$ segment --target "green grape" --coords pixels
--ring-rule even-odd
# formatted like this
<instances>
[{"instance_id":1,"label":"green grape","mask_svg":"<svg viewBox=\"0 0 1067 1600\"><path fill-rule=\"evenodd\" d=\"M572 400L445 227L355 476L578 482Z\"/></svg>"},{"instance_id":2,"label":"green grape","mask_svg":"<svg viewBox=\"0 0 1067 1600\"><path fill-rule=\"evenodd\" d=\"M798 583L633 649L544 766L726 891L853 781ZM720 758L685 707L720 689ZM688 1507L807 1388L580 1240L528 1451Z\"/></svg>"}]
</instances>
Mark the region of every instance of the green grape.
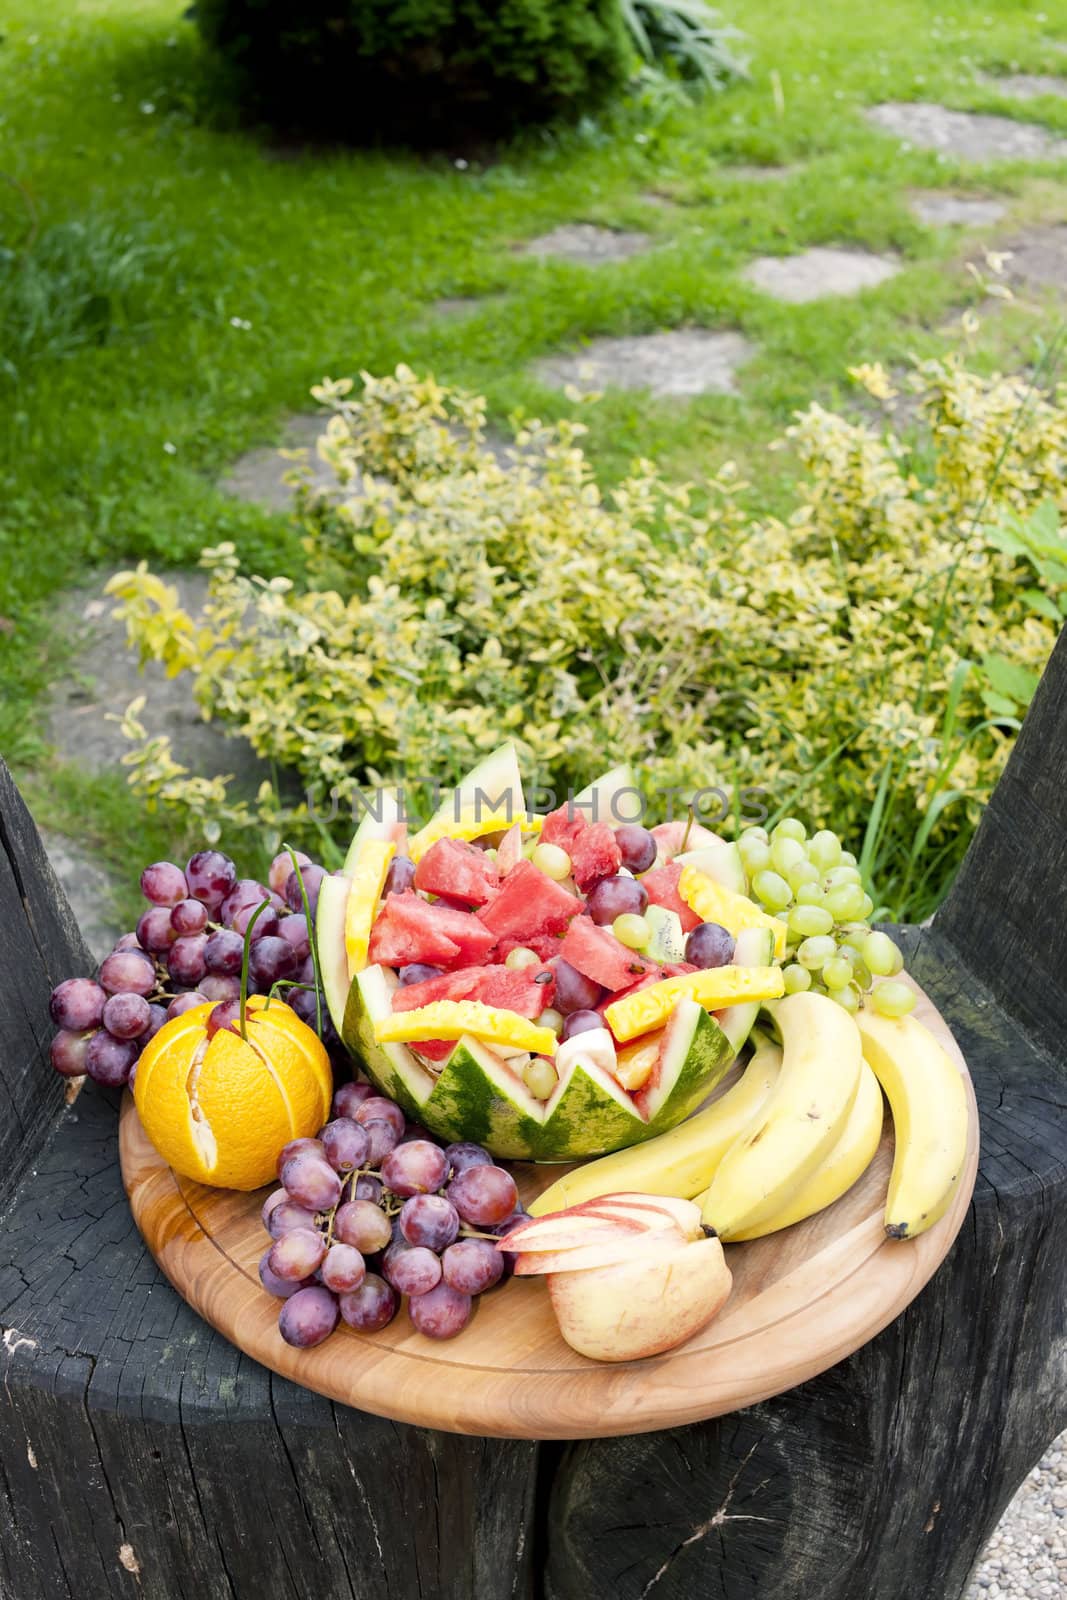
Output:
<instances>
[{"instance_id":1,"label":"green grape","mask_svg":"<svg viewBox=\"0 0 1067 1600\"><path fill-rule=\"evenodd\" d=\"M863 914L863 906L867 899L860 885L849 883L832 888L828 891L825 898L825 905L837 921L851 921L859 919Z\"/></svg>"},{"instance_id":2,"label":"green grape","mask_svg":"<svg viewBox=\"0 0 1067 1600\"><path fill-rule=\"evenodd\" d=\"M874 988L871 994L871 1003L875 1011L888 1018L900 1018L908 1014L914 1008L916 997L913 991L903 983L889 981L881 983Z\"/></svg>"},{"instance_id":3,"label":"green grape","mask_svg":"<svg viewBox=\"0 0 1067 1600\"><path fill-rule=\"evenodd\" d=\"M820 830L814 834L808 844L808 857L820 870L826 871L838 864L842 857L841 843L834 833L828 830Z\"/></svg>"},{"instance_id":4,"label":"green grape","mask_svg":"<svg viewBox=\"0 0 1067 1600\"><path fill-rule=\"evenodd\" d=\"M763 840L754 838L749 830L741 836L738 846L746 873L750 879L756 874L769 866L771 859L770 846Z\"/></svg>"},{"instance_id":5,"label":"green grape","mask_svg":"<svg viewBox=\"0 0 1067 1600\"><path fill-rule=\"evenodd\" d=\"M810 970L822 969L824 963L836 955L836 944L832 937L823 935L806 938L800 945L797 951L797 959L802 965Z\"/></svg>"},{"instance_id":6,"label":"green grape","mask_svg":"<svg viewBox=\"0 0 1067 1600\"><path fill-rule=\"evenodd\" d=\"M773 830L771 837L773 841L780 838L789 838L801 843L806 840L807 832L803 823L798 819L791 817L787 817L780 820Z\"/></svg>"},{"instance_id":7,"label":"green grape","mask_svg":"<svg viewBox=\"0 0 1067 1600\"><path fill-rule=\"evenodd\" d=\"M850 851L842 850L840 856L841 862L848 865L857 865L857 857Z\"/></svg>"},{"instance_id":8,"label":"green grape","mask_svg":"<svg viewBox=\"0 0 1067 1600\"><path fill-rule=\"evenodd\" d=\"M758 824L745 829L742 838L754 839L759 841L766 845L769 845L770 837L767 830Z\"/></svg>"},{"instance_id":9,"label":"green grape","mask_svg":"<svg viewBox=\"0 0 1067 1600\"><path fill-rule=\"evenodd\" d=\"M804 883L796 890L795 897L798 905L813 906L821 906L825 899L825 892L820 883Z\"/></svg>"},{"instance_id":10,"label":"green grape","mask_svg":"<svg viewBox=\"0 0 1067 1600\"><path fill-rule=\"evenodd\" d=\"M864 993L871 988L872 975L868 967L860 958L852 962L854 980Z\"/></svg>"},{"instance_id":11,"label":"green grape","mask_svg":"<svg viewBox=\"0 0 1067 1600\"><path fill-rule=\"evenodd\" d=\"M809 861L805 859L786 869L784 874L795 894L802 886L818 883L820 879L820 870Z\"/></svg>"},{"instance_id":12,"label":"green grape","mask_svg":"<svg viewBox=\"0 0 1067 1600\"><path fill-rule=\"evenodd\" d=\"M786 880L777 873L770 870L764 870L757 873L753 880L752 887L758 898L767 909L773 912L785 909L792 901L792 893Z\"/></svg>"},{"instance_id":13,"label":"green grape","mask_svg":"<svg viewBox=\"0 0 1067 1600\"><path fill-rule=\"evenodd\" d=\"M825 962L822 968L822 978L830 991L842 990L851 983L853 978L853 970L852 965L845 957L837 955Z\"/></svg>"},{"instance_id":14,"label":"green grape","mask_svg":"<svg viewBox=\"0 0 1067 1600\"><path fill-rule=\"evenodd\" d=\"M815 935L829 934L833 927L833 919L830 912L819 906L809 905L797 905L790 910L787 920L790 932L804 938Z\"/></svg>"},{"instance_id":15,"label":"green grape","mask_svg":"<svg viewBox=\"0 0 1067 1600\"><path fill-rule=\"evenodd\" d=\"M903 959L900 952L890 937L882 932L873 931L867 934L860 948L863 959L872 974L887 977L895 976L903 967Z\"/></svg>"},{"instance_id":16,"label":"green grape","mask_svg":"<svg viewBox=\"0 0 1067 1600\"><path fill-rule=\"evenodd\" d=\"M634 913L623 913L614 919L612 931L616 939L629 948L637 950L643 949L650 941L652 930L645 916Z\"/></svg>"},{"instance_id":17,"label":"green grape","mask_svg":"<svg viewBox=\"0 0 1067 1600\"><path fill-rule=\"evenodd\" d=\"M862 908L859 914L863 920L869 920L874 910L874 902L870 896L864 893L862 901Z\"/></svg>"},{"instance_id":18,"label":"green grape","mask_svg":"<svg viewBox=\"0 0 1067 1600\"><path fill-rule=\"evenodd\" d=\"M783 980L786 994L798 993L810 989L812 982L811 974L804 966L793 964L783 968Z\"/></svg>"},{"instance_id":19,"label":"green grape","mask_svg":"<svg viewBox=\"0 0 1067 1600\"><path fill-rule=\"evenodd\" d=\"M839 941L842 945L850 948L858 952L862 950L870 931L866 924L859 924L847 927L839 934Z\"/></svg>"},{"instance_id":20,"label":"green grape","mask_svg":"<svg viewBox=\"0 0 1067 1600\"><path fill-rule=\"evenodd\" d=\"M831 888L850 883L861 884L862 880L858 871L854 866L840 865L829 870L825 876L826 885Z\"/></svg>"},{"instance_id":21,"label":"green grape","mask_svg":"<svg viewBox=\"0 0 1067 1600\"><path fill-rule=\"evenodd\" d=\"M780 873L786 874L790 868L798 865L806 860L804 845L800 841L788 836L778 836L771 842L770 853L772 866Z\"/></svg>"},{"instance_id":22,"label":"green grape","mask_svg":"<svg viewBox=\"0 0 1067 1600\"><path fill-rule=\"evenodd\" d=\"M564 1018L561 1012L551 1008L542 1011L537 1019L538 1025L550 1029L558 1034L563 1026Z\"/></svg>"},{"instance_id":23,"label":"green grape","mask_svg":"<svg viewBox=\"0 0 1067 1600\"><path fill-rule=\"evenodd\" d=\"M845 987L831 991L830 997L850 1013L855 1014L860 1008L862 997L856 986L851 984Z\"/></svg>"}]
</instances>

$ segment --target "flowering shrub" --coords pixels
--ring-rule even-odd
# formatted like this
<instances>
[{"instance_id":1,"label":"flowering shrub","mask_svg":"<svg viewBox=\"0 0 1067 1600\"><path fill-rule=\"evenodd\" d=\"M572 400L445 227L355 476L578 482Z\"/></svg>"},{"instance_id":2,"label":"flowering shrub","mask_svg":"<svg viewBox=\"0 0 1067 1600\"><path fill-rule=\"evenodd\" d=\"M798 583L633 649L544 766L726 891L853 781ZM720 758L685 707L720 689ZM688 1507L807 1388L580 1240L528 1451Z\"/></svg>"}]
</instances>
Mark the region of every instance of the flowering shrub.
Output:
<instances>
[{"instance_id":1,"label":"flowering shrub","mask_svg":"<svg viewBox=\"0 0 1067 1600\"><path fill-rule=\"evenodd\" d=\"M1067 554L1057 520L1067 498L1067 407L1012 378L982 379L949 360L922 362L910 379L927 432L921 459L896 438L811 405L788 432L801 466L795 510L784 519L747 514L737 474L727 465L700 491L667 482L645 461L610 494L598 489L573 422L518 424L510 461L501 466L484 444L484 403L399 368L393 377L324 383L313 392L331 414L318 451L337 473L339 501L298 493L306 567L296 578L243 576L232 544L204 551L212 597L200 622L182 613L173 591L143 567L112 579L133 646L193 677L201 708L242 733L260 754L299 774L317 815L336 792L343 812L357 786L410 772L456 776L504 737L514 737L524 769L565 790L626 759L648 786L764 788L769 810L799 810L850 835L897 914L924 912L937 899L1003 766L1020 718L1055 641L1067 598ZM129 757L135 786L148 797L233 825L308 826L306 807L285 808L272 791L254 809L227 799L224 785L185 774L158 738ZM853 374L877 395L892 393L881 368Z\"/></svg>"}]
</instances>

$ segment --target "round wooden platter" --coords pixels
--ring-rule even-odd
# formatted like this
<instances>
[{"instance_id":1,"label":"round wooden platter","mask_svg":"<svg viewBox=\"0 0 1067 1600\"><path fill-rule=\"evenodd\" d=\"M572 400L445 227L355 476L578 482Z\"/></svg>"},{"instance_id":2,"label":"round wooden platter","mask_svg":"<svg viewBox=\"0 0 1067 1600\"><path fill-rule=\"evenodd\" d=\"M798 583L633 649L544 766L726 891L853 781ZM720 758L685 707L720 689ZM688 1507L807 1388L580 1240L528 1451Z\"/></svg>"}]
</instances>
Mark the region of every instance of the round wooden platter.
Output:
<instances>
[{"instance_id":1,"label":"round wooden platter","mask_svg":"<svg viewBox=\"0 0 1067 1600\"><path fill-rule=\"evenodd\" d=\"M121 1167L133 1214L153 1255L175 1288L202 1316L244 1352L281 1375L352 1407L422 1427L476 1435L537 1439L594 1437L670 1428L735 1410L793 1387L851 1354L893 1320L919 1292L946 1255L966 1215L978 1165L978 1119L973 1087L961 1052L931 1001L920 991L916 1014L945 1044L966 1080L971 1118L966 1167L950 1210L933 1228L913 1241L889 1241L881 1221L893 1153L892 1121L887 1112L880 1150L861 1180L832 1207L802 1223L757 1241L725 1247L734 1282L730 1298L715 1320L687 1343L659 1357L621 1364L596 1363L573 1352L560 1336L545 1285L538 1278L516 1279L480 1298L469 1328L451 1342L434 1342L414 1331L404 1310L384 1332L363 1336L342 1323L328 1340L311 1351L290 1348L277 1333L278 1302L261 1289L257 1264L269 1241L259 1218L263 1195L212 1189L177 1176L150 1146L129 1094L124 1099L120 1131ZM523 1199L529 1202L564 1169L534 1165L513 1167Z\"/></svg>"}]
</instances>

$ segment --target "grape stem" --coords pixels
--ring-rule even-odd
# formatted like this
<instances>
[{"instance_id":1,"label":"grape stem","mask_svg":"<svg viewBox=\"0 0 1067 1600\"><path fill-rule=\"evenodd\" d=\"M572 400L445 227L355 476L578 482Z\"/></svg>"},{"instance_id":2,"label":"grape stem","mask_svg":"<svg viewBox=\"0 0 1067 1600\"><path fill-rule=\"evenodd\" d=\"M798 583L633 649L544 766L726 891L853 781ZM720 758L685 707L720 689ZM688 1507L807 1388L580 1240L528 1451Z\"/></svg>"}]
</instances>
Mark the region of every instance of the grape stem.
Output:
<instances>
[{"instance_id":1,"label":"grape stem","mask_svg":"<svg viewBox=\"0 0 1067 1600\"><path fill-rule=\"evenodd\" d=\"M676 854L681 854L685 852L689 836L695 821L695 813L693 805L691 804L687 807L688 815L688 819L679 850Z\"/></svg>"},{"instance_id":2,"label":"grape stem","mask_svg":"<svg viewBox=\"0 0 1067 1600\"><path fill-rule=\"evenodd\" d=\"M289 856L298 881L308 933L315 980L316 996L316 1031L321 1039L322 1033L322 987L320 966L314 922L311 916L309 901L301 870L293 848L286 844L282 846Z\"/></svg>"}]
</instances>

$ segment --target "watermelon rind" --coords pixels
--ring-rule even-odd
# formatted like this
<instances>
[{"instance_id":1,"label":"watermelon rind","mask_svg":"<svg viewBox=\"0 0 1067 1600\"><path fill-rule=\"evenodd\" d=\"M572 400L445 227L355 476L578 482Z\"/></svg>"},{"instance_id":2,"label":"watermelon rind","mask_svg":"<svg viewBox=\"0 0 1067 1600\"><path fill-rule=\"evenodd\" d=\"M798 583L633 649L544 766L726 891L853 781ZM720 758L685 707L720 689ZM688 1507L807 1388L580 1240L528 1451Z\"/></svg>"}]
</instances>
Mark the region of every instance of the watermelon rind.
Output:
<instances>
[{"instance_id":1,"label":"watermelon rind","mask_svg":"<svg viewBox=\"0 0 1067 1600\"><path fill-rule=\"evenodd\" d=\"M323 879L320 887L316 911L315 924L320 974L330 1016L337 1031L341 1034L350 986L345 934L346 907L351 885L350 877L332 875Z\"/></svg>"},{"instance_id":2,"label":"watermelon rind","mask_svg":"<svg viewBox=\"0 0 1067 1600\"><path fill-rule=\"evenodd\" d=\"M770 929L751 928L740 931L736 938L734 964L741 966L770 966L774 961L774 934ZM718 1023L729 1040L735 1053L739 1053L755 1025L760 1009L759 1002L744 1002L728 1008L719 1014Z\"/></svg>"},{"instance_id":3,"label":"watermelon rind","mask_svg":"<svg viewBox=\"0 0 1067 1600\"><path fill-rule=\"evenodd\" d=\"M433 1091L434 1076L418 1061L406 1045L397 1043L379 1044L374 1037L374 1021L392 1013L392 994L397 985L395 974L379 965L366 967L352 979L340 1035L348 1048L360 1061L373 1081L385 1095L396 1100L412 1118L418 1119L420 1107Z\"/></svg>"},{"instance_id":4,"label":"watermelon rind","mask_svg":"<svg viewBox=\"0 0 1067 1600\"><path fill-rule=\"evenodd\" d=\"M574 797L573 804L577 812L591 822L604 822L613 827L629 822L640 821L641 817L632 815L634 803L630 791L638 794L632 769L626 765L620 765L594 780ZM616 815L615 805L625 794L627 800L618 807L622 815Z\"/></svg>"},{"instance_id":5,"label":"watermelon rind","mask_svg":"<svg viewBox=\"0 0 1067 1600\"><path fill-rule=\"evenodd\" d=\"M652 1137L673 1127L694 1111L725 1075L736 1056L736 1050L715 1019L695 1001L684 997L677 1003L667 1024L656 1083L646 1094L644 1107L647 1119L640 1138Z\"/></svg>"},{"instance_id":6,"label":"watermelon rind","mask_svg":"<svg viewBox=\"0 0 1067 1600\"><path fill-rule=\"evenodd\" d=\"M351 841L343 866L344 873L350 879L356 875L361 847L368 838L387 839L395 837L400 817L400 809L396 791L391 789L381 789L376 791L373 805L365 811Z\"/></svg>"},{"instance_id":7,"label":"watermelon rind","mask_svg":"<svg viewBox=\"0 0 1067 1600\"><path fill-rule=\"evenodd\" d=\"M712 845L706 845L694 850L676 856L674 860L683 866L691 866L704 873L723 887L742 895L748 895L748 882L737 843L721 840Z\"/></svg>"},{"instance_id":8,"label":"watermelon rind","mask_svg":"<svg viewBox=\"0 0 1067 1600\"><path fill-rule=\"evenodd\" d=\"M449 791L427 823L409 841L410 854L416 861L434 839L449 835L452 826L473 815L484 825L480 833L491 833L505 829L516 821L525 821L527 812L521 775L514 743L508 742L497 749L468 773L454 789Z\"/></svg>"}]
</instances>

